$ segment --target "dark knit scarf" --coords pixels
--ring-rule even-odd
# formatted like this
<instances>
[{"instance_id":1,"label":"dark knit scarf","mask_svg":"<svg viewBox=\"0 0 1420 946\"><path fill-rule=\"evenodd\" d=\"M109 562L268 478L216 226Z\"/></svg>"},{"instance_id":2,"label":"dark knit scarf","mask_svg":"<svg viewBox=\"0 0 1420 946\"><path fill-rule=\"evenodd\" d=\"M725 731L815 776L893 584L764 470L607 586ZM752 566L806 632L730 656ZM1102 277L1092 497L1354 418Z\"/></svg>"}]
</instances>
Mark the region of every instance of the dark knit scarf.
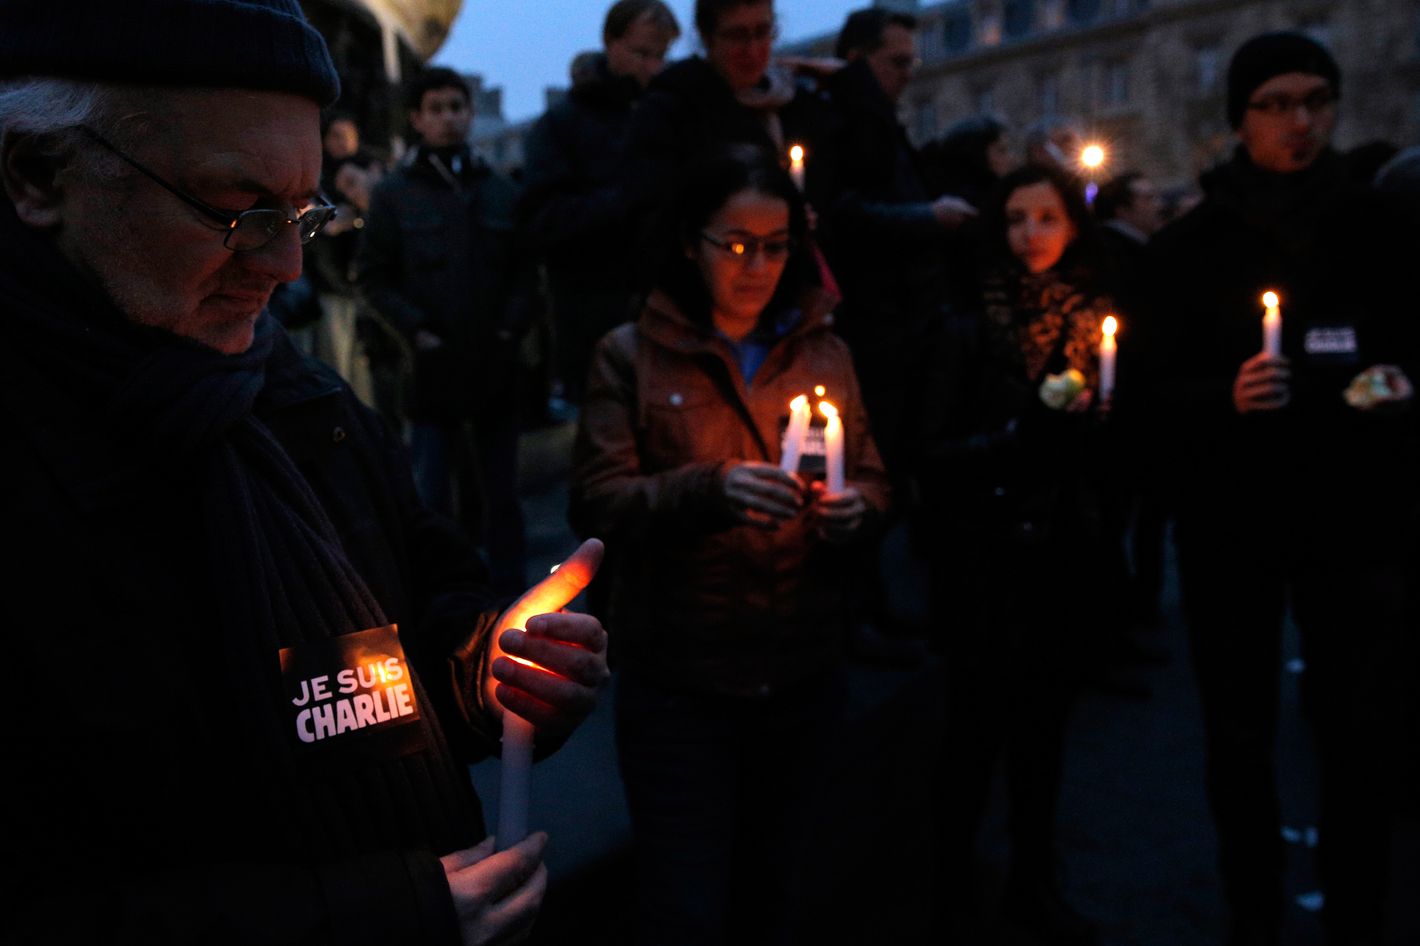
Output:
<instances>
[{"instance_id":1,"label":"dark knit scarf","mask_svg":"<svg viewBox=\"0 0 1420 946\"><path fill-rule=\"evenodd\" d=\"M254 779L266 797L250 801L285 816L271 826L274 845L338 858L377 847L416 849L454 836L463 844L477 839L479 814L465 775L452 763L422 688L417 688L425 750L355 768L308 766L291 750L288 721L277 711L282 701L277 659L280 648L384 626L388 618L343 551L335 529L310 485L253 410L272 358L298 358L279 325L264 313L249 351L228 356L168 333L133 325L45 241L18 224L8 203L0 201L0 234L13 262L0 267L0 303L10 337L3 360L23 371L63 427L39 438L39 447L82 511L120 507L134 497L161 495L165 483L201 483L199 510L205 547L190 551L202 559L216 599L209 610L236 680L267 681L269 693L254 685L242 696L240 730L222 750L270 767Z\"/></svg>"},{"instance_id":2,"label":"dark knit scarf","mask_svg":"<svg viewBox=\"0 0 1420 946\"><path fill-rule=\"evenodd\" d=\"M1005 364L1014 365L1032 386L1038 385L1046 373L1060 373L1071 367L1081 372L1090 388L1098 384L1098 355L1102 319L1112 310L1109 298L1089 293L1053 270L1038 274L1025 273L1017 267L992 273L985 282L983 296L988 339L996 359Z\"/></svg>"}]
</instances>

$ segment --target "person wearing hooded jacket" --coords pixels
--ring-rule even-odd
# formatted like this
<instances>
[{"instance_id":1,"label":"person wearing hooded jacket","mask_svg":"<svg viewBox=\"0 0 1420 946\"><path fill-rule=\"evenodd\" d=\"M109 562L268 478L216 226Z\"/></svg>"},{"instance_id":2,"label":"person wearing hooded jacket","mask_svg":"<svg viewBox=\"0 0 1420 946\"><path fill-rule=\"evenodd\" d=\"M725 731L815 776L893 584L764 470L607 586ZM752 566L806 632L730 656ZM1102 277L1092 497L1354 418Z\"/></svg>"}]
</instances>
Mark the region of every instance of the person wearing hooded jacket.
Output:
<instances>
[{"instance_id":1,"label":"person wearing hooded jacket","mask_svg":"<svg viewBox=\"0 0 1420 946\"><path fill-rule=\"evenodd\" d=\"M1400 744L1391 731L1401 714L1398 662L1415 562L1417 477L1413 385L1420 363L1398 290L1412 258L1387 241L1386 209L1330 144L1341 86L1337 64L1322 46L1298 32L1255 36L1237 51L1228 70L1228 111L1240 143L1232 158L1202 178L1206 196L1198 207L1160 232L1149 248L1148 305L1137 371L1172 442L1180 587L1207 737L1206 784L1219 839L1219 863L1231 920L1230 944L1275 944L1282 938L1283 848L1273 749L1277 723L1281 634L1287 604L1301 637L1303 710L1315 734L1319 772L1319 872L1326 900L1323 917L1328 944L1381 943L1389 849L1390 788ZM1263 351L1263 293L1281 297L1280 354Z\"/></svg>"},{"instance_id":2,"label":"person wearing hooded jacket","mask_svg":"<svg viewBox=\"0 0 1420 946\"><path fill-rule=\"evenodd\" d=\"M544 260L557 332L555 345L559 377L566 400L578 403L591 348L608 330L634 316L631 299L637 246L637 226L620 186L631 116L647 85L662 68L666 49L681 32L673 13L659 0L620 0L609 9L603 28L604 52L589 59L586 78L575 79L570 93L537 121L528 137L519 218L522 233Z\"/></svg>"}]
</instances>

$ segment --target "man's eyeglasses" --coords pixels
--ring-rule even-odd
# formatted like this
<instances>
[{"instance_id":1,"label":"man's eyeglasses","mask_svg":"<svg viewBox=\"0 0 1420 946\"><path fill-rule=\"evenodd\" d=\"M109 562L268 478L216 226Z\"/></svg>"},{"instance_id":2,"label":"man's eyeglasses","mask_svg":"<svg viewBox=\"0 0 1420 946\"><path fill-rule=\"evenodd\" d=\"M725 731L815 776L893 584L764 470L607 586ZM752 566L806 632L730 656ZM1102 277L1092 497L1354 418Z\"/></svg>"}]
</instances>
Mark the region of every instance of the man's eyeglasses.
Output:
<instances>
[{"instance_id":1,"label":"man's eyeglasses","mask_svg":"<svg viewBox=\"0 0 1420 946\"><path fill-rule=\"evenodd\" d=\"M746 46L773 40L778 34L777 25L770 23L753 26L736 26L716 30L714 34L716 38L728 44L738 46Z\"/></svg>"},{"instance_id":2,"label":"man's eyeglasses","mask_svg":"<svg viewBox=\"0 0 1420 946\"><path fill-rule=\"evenodd\" d=\"M1329 89L1320 89L1302 97L1295 97L1284 95L1275 95L1248 102L1246 107L1261 114L1273 117L1292 115L1299 109L1303 109L1310 115L1315 115L1335 104L1335 97Z\"/></svg>"},{"instance_id":3,"label":"man's eyeglasses","mask_svg":"<svg viewBox=\"0 0 1420 946\"><path fill-rule=\"evenodd\" d=\"M240 252L259 249L275 238L285 225L296 224L301 244L307 244L334 217L337 207L327 202L296 212L271 208L260 208L243 211L232 211L215 207L183 191L116 147L88 126L81 126L82 130L99 144L171 194L220 225L225 230L224 245L229 250Z\"/></svg>"},{"instance_id":4,"label":"man's eyeglasses","mask_svg":"<svg viewBox=\"0 0 1420 946\"><path fill-rule=\"evenodd\" d=\"M704 241L737 259L747 262L760 252L767 261L779 261L787 258L795 245L791 238L764 238L750 237L722 240L702 231L700 235Z\"/></svg>"}]
</instances>

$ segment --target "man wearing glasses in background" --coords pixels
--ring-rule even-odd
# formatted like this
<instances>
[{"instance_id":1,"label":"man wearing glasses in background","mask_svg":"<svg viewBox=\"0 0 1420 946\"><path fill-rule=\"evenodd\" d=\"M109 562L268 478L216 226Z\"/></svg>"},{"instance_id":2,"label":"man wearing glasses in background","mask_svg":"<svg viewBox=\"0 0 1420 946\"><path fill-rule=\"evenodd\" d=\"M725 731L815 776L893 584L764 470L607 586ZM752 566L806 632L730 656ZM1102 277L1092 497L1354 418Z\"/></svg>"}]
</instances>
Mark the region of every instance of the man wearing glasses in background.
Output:
<instances>
[{"instance_id":1,"label":"man wearing glasses in background","mask_svg":"<svg viewBox=\"0 0 1420 946\"><path fill-rule=\"evenodd\" d=\"M705 56L692 56L670 65L654 79L632 118L622 190L644 223L670 195L685 165L726 144L753 144L779 156L787 168L789 148L795 143L807 148L807 190L810 202L830 184L826 170L830 152L817 146L826 128L826 109L813 94L798 86L794 72L771 59L777 30L772 0L696 0L694 18Z\"/></svg>"},{"instance_id":2,"label":"man wearing glasses in background","mask_svg":"<svg viewBox=\"0 0 1420 946\"><path fill-rule=\"evenodd\" d=\"M300 275L302 249L334 212L320 194L319 109L336 99L339 84L324 43L291 0L135 0L58 5L37 0L0 0L0 318L4 319L5 528L12 555L0 577L9 633L11 817L5 827L13 874L5 910L13 936L31 942L398 943L512 942L533 923L545 883L540 834L495 855L464 762L493 749L503 705L533 721L546 751L588 713L606 672L601 625L584 615L546 614L510 630L492 608L483 568L455 527L420 507L397 445L332 371L299 355L265 308L275 287ZM572 558L564 597L596 567L593 542ZM541 663L546 675L510 661L503 651Z\"/></svg>"},{"instance_id":3,"label":"man wearing glasses in background","mask_svg":"<svg viewBox=\"0 0 1420 946\"><path fill-rule=\"evenodd\" d=\"M1331 146L1342 84L1337 65L1325 48L1301 33L1254 36L1235 53L1228 76L1228 117L1240 141L1233 157L1203 177L1204 202L1153 239L1144 281L1151 310L1139 321L1138 360L1137 374L1120 380L1121 401L1152 390L1154 423L1167 433L1177 496L1176 536L1182 595L1207 739L1207 789L1218 833L1220 867L1235 946L1284 942L1284 853L1273 751L1277 727L1282 621L1288 604L1302 641L1302 711L1313 728L1319 767L1318 869L1325 896L1323 919L1328 944L1379 944L1382 936L1395 771L1408 751L1398 734L1414 666L1403 668L1407 596L1414 593L1417 482L1412 382L1417 373L1412 304L1399 291L1414 264L1386 234L1395 233L1372 189ZM1268 290L1281 296L1280 352L1263 351L1263 294Z\"/></svg>"}]
</instances>

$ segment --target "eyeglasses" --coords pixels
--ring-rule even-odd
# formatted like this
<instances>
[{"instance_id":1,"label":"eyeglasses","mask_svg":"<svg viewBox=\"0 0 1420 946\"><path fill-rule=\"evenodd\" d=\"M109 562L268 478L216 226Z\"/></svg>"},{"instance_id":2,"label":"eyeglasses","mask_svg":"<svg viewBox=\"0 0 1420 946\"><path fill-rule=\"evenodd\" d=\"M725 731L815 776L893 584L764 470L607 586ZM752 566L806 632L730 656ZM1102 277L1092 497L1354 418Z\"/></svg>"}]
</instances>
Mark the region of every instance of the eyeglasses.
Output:
<instances>
[{"instance_id":1,"label":"eyeglasses","mask_svg":"<svg viewBox=\"0 0 1420 946\"><path fill-rule=\"evenodd\" d=\"M714 36L725 43L738 46L746 46L757 43L762 43L776 38L778 34L777 25L770 23L753 26L736 26L716 30Z\"/></svg>"},{"instance_id":2,"label":"eyeglasses","mask_svg":"<svg viewBox=\"0 0 1420 946\"><path fill-rule=\"evenodd\" d=\"M762 253L765 260L776 262L787 258L794 246L794 241L789 238L765 238L751 237L722 240L702 231L700 236L706 242L739 260L747 262L756 255Z\"/></svg>"},{"instance_id":3,"label":"eyeglasses","mask_svg":"<svg viewBox=\"0 0 1420 946\"><path fill-rule=\"evenodd\" d=\"M337 208L322 197L323 203L295 212L271 208L260 208L243 211L234 211L217 208L183 191L116 147L88 126L80 126L81 130L103 147L179 199L218 224L226 231L224 246L235 253L259 249L272 241L286 224L297 225L301 244L305 244L315 237L336 214Z\"/></svg>"},{"instance_id":4,"label":"eyeglasses","mask_svg":"<svg viewBox=\"0 0 1420 946\"><path fill-rule=\"evenodd\" d=\"M1315 115L1334 105L1336 98L1329 89L1320 89L1301 98L1284 95L1275 95L1248 102L1246 108L1271 117L1280 117L1294 114L1299 109L1303 109L1310 115Z\"/></svg>"}]
</instances>

